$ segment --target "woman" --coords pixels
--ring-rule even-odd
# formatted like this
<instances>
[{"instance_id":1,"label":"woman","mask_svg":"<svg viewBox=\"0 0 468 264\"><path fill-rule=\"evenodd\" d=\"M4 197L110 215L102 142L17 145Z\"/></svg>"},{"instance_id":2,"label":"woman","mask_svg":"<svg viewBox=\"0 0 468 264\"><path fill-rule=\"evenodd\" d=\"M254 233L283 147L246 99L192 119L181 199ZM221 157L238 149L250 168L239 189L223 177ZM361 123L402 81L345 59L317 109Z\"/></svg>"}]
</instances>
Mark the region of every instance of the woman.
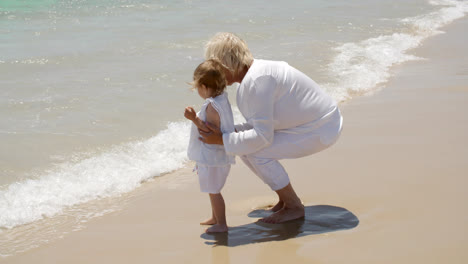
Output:
<instances>
[{"instance_id":1,"label":"woman","mask_svg":"<svg viewBox=\"0 0 468 264\"><path fill-rule=\"evenodd\" d=\"M209 144L223 144L227 153L239 155L248 167L278 194L279 202L272 208L273 214L260 220L267 223L279 223L304 217L304 207L291 185L288 175L278 160L304 157L316 153L329 147L335 143L341 133L342 125L342 117L335 101L320 89L314 81L301 72L284 62L262 60L254 59L245 42L237 36L231 33L218 33L206 44L205 59L218 59L226 67L225 72L228 86L235 82L240 83L237 92L237 104L240 111L246 119L246 123L235 125L236 132L222 134L219 129L209 126L210 133L200 131L202 141Z\"/></svg>"}]
</instances>

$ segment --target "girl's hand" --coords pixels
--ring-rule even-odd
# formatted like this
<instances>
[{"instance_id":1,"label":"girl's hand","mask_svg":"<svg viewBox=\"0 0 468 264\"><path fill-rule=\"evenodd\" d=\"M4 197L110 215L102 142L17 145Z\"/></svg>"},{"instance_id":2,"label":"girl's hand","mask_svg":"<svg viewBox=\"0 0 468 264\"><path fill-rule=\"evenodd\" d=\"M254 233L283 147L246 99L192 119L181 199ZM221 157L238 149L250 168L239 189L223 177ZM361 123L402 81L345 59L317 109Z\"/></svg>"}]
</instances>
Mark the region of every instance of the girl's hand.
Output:
<instances>
[{"instance_id":1,"label":"girl's hand","mask_svg":"<svg viewBox=\"0 0 468 264\"><path fill-rule=\"evenodd\" d=\"M196 113L194 109L192 108L194 107L186 107L184 113L185 118L189 119L190 120L194 121L196 117Z\"/></svg>"}]
</instances>

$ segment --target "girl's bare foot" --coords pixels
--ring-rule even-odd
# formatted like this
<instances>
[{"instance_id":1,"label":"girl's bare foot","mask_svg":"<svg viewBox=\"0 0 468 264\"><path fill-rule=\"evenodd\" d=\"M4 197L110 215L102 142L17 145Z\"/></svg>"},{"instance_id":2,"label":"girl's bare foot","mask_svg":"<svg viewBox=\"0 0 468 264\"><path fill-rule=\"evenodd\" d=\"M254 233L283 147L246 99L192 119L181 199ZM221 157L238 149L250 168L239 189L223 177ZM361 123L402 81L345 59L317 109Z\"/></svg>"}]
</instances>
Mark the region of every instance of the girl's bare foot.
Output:
<instances>
[{"instance_id":1,"label":"girl's bare foot","mask_svg":"<svg viewBox=\"0 0 468 264\"><path fill-rule=\"evenodd\" d=\"M217 223L216 219L213 217L211 218L206 220L200 223L200 225L213 225Z\"/></svg>"},{"instance_id":2,"label":"girl's bare foot","mask_svg":"<svg viewBox=\"0 0 468 264\"><path fill-rule=\"evenodd\" d=\"M205 230L206 233L218 233L227 232L228 230L228 229L227 225L214 224L214 225L210 227Z\"/></svg>"},{"instance_id":3,"label":"girl's bare foot","mask_svg":"<svg viewBox=\"0 0 468 264\"><path fill-rule=\"evenodd\" d=\"M283 201L280 200L276 205L271 208L271 209L272 212L276 212L283 208L284 206L284 205Z\"/></svg>"}]
</instances>

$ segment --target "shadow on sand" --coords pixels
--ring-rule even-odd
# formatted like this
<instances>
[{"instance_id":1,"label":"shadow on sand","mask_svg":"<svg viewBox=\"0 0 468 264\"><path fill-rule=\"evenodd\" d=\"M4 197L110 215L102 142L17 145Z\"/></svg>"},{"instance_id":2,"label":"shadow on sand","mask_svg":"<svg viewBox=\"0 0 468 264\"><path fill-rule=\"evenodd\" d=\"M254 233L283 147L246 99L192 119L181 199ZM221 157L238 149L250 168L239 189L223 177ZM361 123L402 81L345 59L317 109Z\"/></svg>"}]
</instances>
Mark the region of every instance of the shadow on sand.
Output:
<instances>
[{"instance_id":1,"label":"shadow on sand","mask_svg":"<svg viewBox=\"0 0 468 264\"><path fill-rule=\"evenodd\" d=\"M318 205L314 206L305 206L305 218L281 224L269 224L258 222L229 228L229 233L213 234L202 234L201 237L207 240L204 244L218 246L227 246L232 247L249 244L273 241L280 241L303 236L319 234L341 230L350 229L356 227L359 223L358 218L352 213L344 208L326 205ZM248 215L249 217L262 218L272 214L269 210L262 209L252 211Z\"/></svg>"}]
</instances>

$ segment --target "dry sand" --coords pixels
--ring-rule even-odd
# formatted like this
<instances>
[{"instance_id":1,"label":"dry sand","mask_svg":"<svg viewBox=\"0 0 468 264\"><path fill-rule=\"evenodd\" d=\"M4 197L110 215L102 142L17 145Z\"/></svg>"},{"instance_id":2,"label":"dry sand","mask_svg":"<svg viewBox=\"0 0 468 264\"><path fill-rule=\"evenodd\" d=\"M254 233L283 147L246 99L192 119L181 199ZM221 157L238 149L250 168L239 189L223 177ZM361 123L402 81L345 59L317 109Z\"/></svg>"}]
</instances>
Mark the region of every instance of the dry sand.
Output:
<instances>
[{"instance_id":1,"label":"dry sand","mask_svg":"<svg viewBox=\"0 0 468 264\"><path fill-rule=\"evenodd\" d=\"M449 33L430 38L414 54L427 59L395 67L395 76L382 90L371 96L357 98L342 106L345 124L342 136L335 146L319 154L301 159L283 161L292 179L292 183L306 206L307 214L306 219L285 225L259 225L253 222L266 213L261 207L275 202L276 196L239 161L234 167L223 192L226 200L228 224L232 227L228 235L211 236L203 234L204 227L199 226L198 222L209 216L210 209L207 195L201 194L195 177L188 168L145 184L134 193L130 203L121 210L93 220L82 231L72 232L63 238L16 256L0 259L4 263L335 263L468 263L468 215L466 186L468 182L468 63L467 39L468 18L463 18L444 29Z\"/></svg>"}]
</instances>

